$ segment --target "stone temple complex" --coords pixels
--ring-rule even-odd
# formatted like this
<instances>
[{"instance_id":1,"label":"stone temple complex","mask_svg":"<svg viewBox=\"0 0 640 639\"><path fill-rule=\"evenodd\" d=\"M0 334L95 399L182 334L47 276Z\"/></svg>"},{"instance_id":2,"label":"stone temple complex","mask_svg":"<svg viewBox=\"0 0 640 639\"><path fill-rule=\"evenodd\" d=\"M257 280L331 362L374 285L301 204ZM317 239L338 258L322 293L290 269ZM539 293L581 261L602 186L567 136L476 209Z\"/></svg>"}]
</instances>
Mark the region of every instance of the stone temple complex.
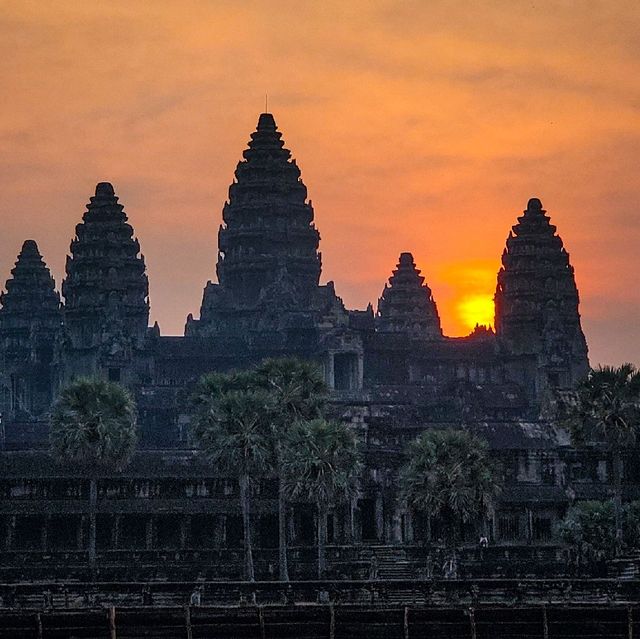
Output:
<instances>
[{"instance_id":1,"label":"stone temple complex","mask_svg":"<svg viewBox=\"0 0 640 639\"><path fill-rule=\"evenodd\" d=\"M164 337L157 326L149 326L148 282L144 257L127 214L110 183L99 182L73 234L60 295L34 240L25 241L0 299L0 410L2 415L0 469L0 581L85 575L88 528L88 478L76 469L62 466L48 456L48 412L59 389L76 376L97 375L129 386L137 399L141 441L133 462L123 471L101 476L98 492L98 564L102 578L240 578L241 526L236 487L201 459L190 442L187 398L194 383L206 372L246 368L269 356L296 355L319 363L331 390L331 413L358 428L364 442L366 465L353 515L337 506L329 520L329 571L333 576L364 577L371 555L377 553L381 575L413 577L426 567L428 544L439 545L437 525L426 540L424 522L404 507L398 493L397 471L405 444L426 428L460 427L485 437L502 465L505 485L489 531L490 547L479 556L475 531L468 531L469 551L460 557L460 571L469 575L562 575L566 568L554 525L574 500L607 496L611 465L606 453L575 451L549 420L547 407L554 390L570 388L588 371L587 347L580 322L578 293L568 253L540 200L531 198L507 236L495 293L495 330L480 327L465 338L443 336L435 297L409 251L401 253L373 309L347 310L331 281L322 284L320 239L307 189L271 114L263 113L235 172L219 233L215 280L205 284L200 312L187 314L184 337ZM266 480L258 491L255 522L256 565L259 579L277 575L277 494ZM292 577L313 574L313 509L303 503L291 505L289 537ZM625 480L629 498L639 491L631 466Z\"/></svg>"}]
</instances>

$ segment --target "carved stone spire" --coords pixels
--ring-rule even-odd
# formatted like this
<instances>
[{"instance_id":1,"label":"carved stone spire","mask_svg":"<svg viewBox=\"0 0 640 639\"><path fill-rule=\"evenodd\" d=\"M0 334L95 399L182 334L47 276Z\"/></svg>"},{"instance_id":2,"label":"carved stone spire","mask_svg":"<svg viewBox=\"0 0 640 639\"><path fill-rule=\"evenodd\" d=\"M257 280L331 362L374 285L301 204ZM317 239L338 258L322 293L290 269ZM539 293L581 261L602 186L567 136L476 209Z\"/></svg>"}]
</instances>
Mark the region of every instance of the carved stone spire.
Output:
<instances>
[{"instance_id":1,"label":"carved stone spire","mask_svg":"<svg viewBox=\"0 0 640 639\"><path fill-rule=\"evenodd\" d=\"M48 268L44 262L35 241L26 239L14 267L11 272L12 277L6 281L6 292L0 293L0 302L2 306L0 313L0 330L5 334L17 332L28 336L34 326L59 328L61 319L59 294L55 291L55 283Z\"/></svg>"},{"instance_id":2,"label":"carved stone spire","mask_svg":"<svg viewBox=\"0 0 640 639\"><path fill-rule=\"evenodd\" d=\"M329 289L319 286L322 259L318 250L320 236L313 223L314 213L297 165L286 148L272 114L262 113L241 160L236 167L235 179L229 190L229 199L223 207L223 222L218 235L219 255L216 269L219 283L209 283L204 292L200 320L188 319L186 333L191 334L241 333L313 326L318 313L339 311L346 316L341 303Z\"/></svg>"},{"instance_id":3,"label":"carved stone spire","mask_svg":"<svg viewBox=\"0 0 640 639\"><path fill-rule=\"evenodd\" d=\"M497 337L510 354L535 356L539 371L538 386L566 387L572 384L588 370L586 341L582 332L578 308L579 300L573 269L569 261L569 255L538 198L532 198L507 239L499 273L495 298L496 314L495 320Z\"/></svg>"},{"instance_id":4,"label":"carved stone spire","mask_svg":"<svg viewBox=\"0 0 640 639\"><path fill-rule=\"evenodd\" d=\"M416 267L412 254L406 252L401 254L397 266L384 289L378 303L376 322L377 329L382 332L404 333L412 337L423 339L437 339L443 337L437 308L430 289L424 282L425 278Z\"/></svg>"},{"instance_id":5,"label":"carved stone spire","mask_svg":"<svg viewBox=\"0 0 640 639\"><path fill-rule=\"evenodd\" d=\"M0 349L3 365L0 375L1 383L8 392L3 397L2 414L11 416L20 410L27 414L36 414L46 409L51 398L52 388L51 366L53 359L53 348L61 329L60 297L55 290L55 283L48 268L44 262L35 241L25 241L6 285L6 291L0 295Z\"/></svg>"},{"instance_id":6,"label":"carved stone spire","mask_svg":"<svg viewBox=\"0 0 640 639\"><path fill-rule=\"evenodd\" d=\"M149 308L148 297L148 281L145 271L145 265L138 241L133 235L133 230L111 184L104 182L98 184L80 224L76 225L76 236L70 246L71 255L67 257L66 276L62 286L62 292L65 299L65 324L68 335L75 347L86 347L95 345L99 342L103 325L119 322L127 335L134 337L144 336L148 325Z\"/></svg>"},{"instance_id":7,"label":"carved stone spire","mask_svg":"<svg viewBox=\"0 0 640 639\"><path fill-rule=\"evenodd\" d=\"M235 171L235 180L229 190L229 200L222 209L224 223L219 232L219 255L217 270L219 282L242 304L255 302L261 291L281 278L284 269L293 288L307 292L318 285L321 267L320 257L318 253L319 234L313 225L313 208L307 201L307 190L301 179L301 173L289 150L285 148L273 116L267 112L260 115L257 128Z\"/></svg>"}]
</instances>

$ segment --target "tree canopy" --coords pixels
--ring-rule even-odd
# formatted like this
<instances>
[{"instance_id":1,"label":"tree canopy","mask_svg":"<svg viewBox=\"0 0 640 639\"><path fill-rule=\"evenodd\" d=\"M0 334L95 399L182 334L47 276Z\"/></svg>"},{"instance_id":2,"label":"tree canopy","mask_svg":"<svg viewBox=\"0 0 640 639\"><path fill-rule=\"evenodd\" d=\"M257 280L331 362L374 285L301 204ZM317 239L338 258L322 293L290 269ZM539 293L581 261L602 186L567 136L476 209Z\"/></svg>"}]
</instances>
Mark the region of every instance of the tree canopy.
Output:
<instances>
[{"instance_id":1,"label":"tree canopy","mask_svg":"<svg viewBox=\"0 0 640 639\"><path fill-rule=\"evenodd\" d=\"M456 527L456 521L467 522L491 512L498 489L494 467L488 456L487 442L462 430L427 430L407 446L407 462L401 470L400 480L405 499L411 508L448 523L454 534Z\"/></svg>"},{"instance_id":2,"label":"tree canopy","mask_svg":"<svg viewBox=\"0 0 640 639\"><path fill-rule=\"evenodd\" d=\"M53 408L51 419L50 441L53 454L67 461L87 467L111 467L119 469L128 463L137 443L136 413L135 403L127 390L118 384L100 379L92 379L87 378L75 381L62 390Z\"/></svg>"}]
</instances>

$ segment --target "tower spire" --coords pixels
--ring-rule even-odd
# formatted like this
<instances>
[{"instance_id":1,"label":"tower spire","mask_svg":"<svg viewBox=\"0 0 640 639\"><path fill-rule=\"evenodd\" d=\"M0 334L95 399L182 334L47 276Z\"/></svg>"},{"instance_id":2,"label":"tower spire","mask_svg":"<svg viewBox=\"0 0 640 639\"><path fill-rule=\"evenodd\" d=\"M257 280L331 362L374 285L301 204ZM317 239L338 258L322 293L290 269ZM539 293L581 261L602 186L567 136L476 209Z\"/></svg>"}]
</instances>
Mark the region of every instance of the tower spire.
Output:
<instances>
[{"instance_id":1,"label":"tower spire","mask_svg":"<svg viewBox=\"0 0 640 639\"><path fill-rule=\"evenodd\" d=\"M437 339L443 336L436 304L433 298L431 290L424 282L425 278L415 264L412 254L408 252L400 253L399 261L382 293L378 303L378 310L376 318L377 329L381 332L403 333L420 339Z\"/></svg>"},{"instance_id":2,"label":"tower spire","mask_svg":"<svg viewBox=\"0 0 640 639\"><path fill-rule=\"evenodd\" d=\"M531 198L506 241L506 247L502 257L502 267L498 274L495 298L496 313L495 322L497 335L503 347L512 354L533 357L537 367L537 387L569 387L588 370L587 349L580 322L578 293L568 253L538 198Z\"/></svg>"}]
</instances>

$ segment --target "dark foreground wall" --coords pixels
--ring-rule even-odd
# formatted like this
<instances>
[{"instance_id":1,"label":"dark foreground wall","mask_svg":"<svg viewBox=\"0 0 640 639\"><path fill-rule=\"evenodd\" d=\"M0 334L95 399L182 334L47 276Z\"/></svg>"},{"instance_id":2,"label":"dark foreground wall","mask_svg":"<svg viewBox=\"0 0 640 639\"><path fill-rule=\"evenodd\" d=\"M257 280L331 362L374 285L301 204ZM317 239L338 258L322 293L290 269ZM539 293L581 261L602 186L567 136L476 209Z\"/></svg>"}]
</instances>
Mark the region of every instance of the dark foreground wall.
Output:
<instances>
[{"instance_id":1,"label":"dark foreground wall","mask_svg":"<svg viewBox=\"0 0 640 639\"><path fill-rule=\"evenodd\" d=\"M38 612L32 609L5 613L0 616L0 636L7 639L97 638L114 639L162 638L209 639L343 639L411 638L446 639L566 639L584 638L631 639L640 634L640 608L621 605L589 606L450 607L444 608L403 606L387 607L317 605L311 604L298 606L232 607L136 607Z\"/></svg>"},{"instance_id":2,"label":"dark foreground wall","mask_svg":"<svg viewBox=\"0 0 640 639\"><path fill-rule=\"evenodd\" d=\"M50 583L0 584L0 637L4 639L136 639L140 638L231 639L335 639L339 638L458 639L583 639L640 637L640 582L636 580L596 579L588 580L445 580L409 581L405 580L330 582L202 582Z\"/></svg>"}]
</instances>

